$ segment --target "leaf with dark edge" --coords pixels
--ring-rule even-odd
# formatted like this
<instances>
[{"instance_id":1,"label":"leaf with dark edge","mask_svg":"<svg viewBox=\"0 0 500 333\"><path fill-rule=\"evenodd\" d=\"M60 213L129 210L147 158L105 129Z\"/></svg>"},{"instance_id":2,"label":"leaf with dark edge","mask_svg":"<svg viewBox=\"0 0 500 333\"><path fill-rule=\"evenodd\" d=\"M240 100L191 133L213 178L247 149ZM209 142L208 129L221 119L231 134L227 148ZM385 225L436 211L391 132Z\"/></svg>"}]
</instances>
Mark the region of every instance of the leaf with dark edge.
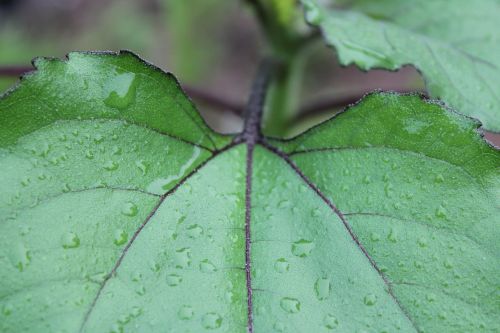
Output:
<instances>
[{"instance_id":1,"label":"leaf with dark edge","mask_svg":"<svg viewBox=\"0 0 500 333\"><path fill-rule=\"evenodd\" d=\"M363 70L378 68L395 70L407 65L412 65L420 71L425 79L428 92L433 98L439 98L464 114L480 119L487 130L500 132L500 35L498 27L498 17L500 17L500 3L496 0L485 0L478 2L463 0L406 1L394 0L373 1L369 0L353 0L335 1L343 5L336 9L321 4L316 0L302 0L309 23L320 28L327 44L335 48L340 63L344 65L355 64Z\"/></svg>"},{"instance_id":2,"label":"leaf with dark edge","mask_svg":"<svg viewBox=\"0 0 500 333\"><path fill-rule=\"evenodd\" d=\"M25 76L17 88L0 98L0 281L0 332L198 332L206 330L225 332L325 332L336 331L411 332L498 332L500 266L499 225L500 153L485 142L477 132L479 123L414 94L375 93L328 121L291 140L282 141L261 137L259 122L271 65L263 66L248 104L245 131L236 137L221 136L207 127L172 75L162 72L127 52L116 54L71 53L67 61L40 59L35 62L37 70Z\"/></svg>"}]
</instances>

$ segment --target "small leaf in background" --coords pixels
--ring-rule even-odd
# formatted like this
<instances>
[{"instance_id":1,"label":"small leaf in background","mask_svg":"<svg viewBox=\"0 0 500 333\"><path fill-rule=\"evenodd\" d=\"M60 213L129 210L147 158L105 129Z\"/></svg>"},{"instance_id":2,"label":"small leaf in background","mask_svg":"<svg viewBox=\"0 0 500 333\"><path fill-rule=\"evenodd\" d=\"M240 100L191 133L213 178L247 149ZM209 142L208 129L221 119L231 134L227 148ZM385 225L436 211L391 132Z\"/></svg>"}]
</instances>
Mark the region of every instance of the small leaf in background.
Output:
<instances>
[{"instance_id":1,"label":"small leaf in background","mask_svg":"<svg viewBox=\"0 0 500 333\"><path fill-rule=\"evenodd\" d=\"M172 75L164 73L129 53L70 53L68 61L37 59L37 71L25 76L17 88L0 98L0 332L64 331L69 332L198 332L206 330L225 332L266 332L359 332L490 332L499 331L497 286L500 282L499 230L500 153L485 142L477 132L478 123L419 96L390 93L371 94L345 112L289 141L267 139L257 144L232 142L233 137L219 135L207 127ZM249 280L244 267L251 267ZM250 303L252 322L248 321Z\"/></svg>"},{"instance_id":2,"label":"small leaf in background","mask_svg":"<svg viewBox=\"0 0 500 333\"><path fill-rule=\"evenodd\" d=\"M494 0L474 2L464 0L444 1L425 1L421 0L408 2L395 0L374 1L356 0L339 2L337 8L330 8L315 0L302 0L308 22L320 28L327 43L335 48L340 62L345 65L353 63L365 70L376 68L395 70L406 65L413 65L421 72L426 82L427 90L432 97L439 98L460 112L480 119L486 130L500 132L500 56L498 20L500 16L500 4Z\"/></svg>"}]
</instances>

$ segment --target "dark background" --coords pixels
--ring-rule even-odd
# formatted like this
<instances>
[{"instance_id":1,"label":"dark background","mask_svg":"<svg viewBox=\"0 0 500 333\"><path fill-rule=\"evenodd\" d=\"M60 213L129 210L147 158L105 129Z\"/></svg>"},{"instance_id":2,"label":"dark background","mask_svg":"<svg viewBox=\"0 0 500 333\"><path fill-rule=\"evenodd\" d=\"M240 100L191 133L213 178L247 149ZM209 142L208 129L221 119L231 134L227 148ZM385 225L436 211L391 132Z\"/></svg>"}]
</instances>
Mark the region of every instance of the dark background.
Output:
<instances>
[{"instance_id":1,"label":"dark background","mask_svg":"<svg viewBox=\"0 0 500 333\"><path fill-rule=\"evenodd\" d=\"M128 49L165 70L174 73L193 99L197 102L201 113L212 127L223 132L235 132L242 128L242 119L226 108L206 103L206 98L200 98L199 93L211 95L235 105L244 105L254 72L261 56L267 50L266 43L251 9L243 1L231 0L21 0L0 0L0 67L11 66L29 66L31 59L37 56L63 57L67 52L75 50L113 50ZM344 68L339 66L333 53L319 41L314 47L311 58L308 62L300 100L305 110L309 105L333 100L338 106L317 112L303 114L288 135L294 135L337 112L350 102L375 89L402 91L425 91L422 77L410 66L396 72L377 70L364 73L351 66ZM4 91L17 82L17 76L0 76L0 91ZM500 135L486 133L486 139L500 147Z\"/></svg>"}]
</instances>

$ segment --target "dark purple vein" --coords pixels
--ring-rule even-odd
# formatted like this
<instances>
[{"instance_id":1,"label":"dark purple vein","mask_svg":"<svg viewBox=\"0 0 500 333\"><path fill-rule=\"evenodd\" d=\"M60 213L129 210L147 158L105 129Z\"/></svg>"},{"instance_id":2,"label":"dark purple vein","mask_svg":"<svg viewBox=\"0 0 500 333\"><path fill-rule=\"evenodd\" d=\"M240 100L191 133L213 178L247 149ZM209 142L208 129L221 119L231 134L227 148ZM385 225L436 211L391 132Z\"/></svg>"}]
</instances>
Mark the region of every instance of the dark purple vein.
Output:
<instances>
[{"instance_id":1,"label":"dark purple vein","mask_svg":"<svg viewBox=\"0 0 500 333\"><path fill-rule=\"evenodd\" d=\"M289 157L287 154L265 142L260 142L261 145L285 161L293 170L335 213L340 219L351 237L357 246L369 261L371 265L380 276L386 285L388 293L400 309L410 322L417 332L421 332L417 325L404 306L400 303L399 299L395 296L391 283L375 262L353 231L350 225L341 211L334 205L332 201L327 198L314 183L312 183L298 167Z\"/></svg>"},{"instance_id":2,"label":"dark purple vein","mask_svg":"<svg viewBox=\"0 0 500 333\"><path fill-rule=\"evenodd\" d=\"M250 227L251 221L251 202L252 180L253 156L254 144L248 144L247 147L246 179L245 202L245 269L246 277L247 299L247 311L248 323L247 329L249 333L253 333L253 311L252 296L253 294L251 280L251 231Z\"/></svg>"},{"instance_id":3,"label":"dark purple vein","mask_svg":"<svg viewBox=\"0 0 500 333\"><path fill-rule=\"evenodd\" d=\"M245 111L245 125L242 134L235 139L235 143L240 142L247 143L246 172L245 209L245 266L246 278L247 300L247 315L248 319L247 328L248 333L253 333L253 303L252 294L253 294L251 278L251 205L252 183L253 159L254 145L262 139L261 126L261 121L266 94L270 78L272 74L274 65L270 60L265 59L261 64L253 84L250 96Z\"/></svg>"},{"instance_id":4,"label":"dark purple vein","mask_svg":"<svg viewBox=\"0 0 500 333\"><path fill-rule=\"evenodd\" d=\"M84 319L80 327L80 331L82 333L98 300L104 288L109 280L115 275L117 270L121 264L128 251L140 233L150 221L166 199L169 196L176 192L178 188L201 169L209 162L217 156L235 146L237 144L230 144L222 149L214 152L212 156L211 156L178 182L174 187L160 197L160 199L133 235L130 240L124 248L120 256L112 269L105 277L94 299L85 315Z\"/></svg>"}]
</instances>

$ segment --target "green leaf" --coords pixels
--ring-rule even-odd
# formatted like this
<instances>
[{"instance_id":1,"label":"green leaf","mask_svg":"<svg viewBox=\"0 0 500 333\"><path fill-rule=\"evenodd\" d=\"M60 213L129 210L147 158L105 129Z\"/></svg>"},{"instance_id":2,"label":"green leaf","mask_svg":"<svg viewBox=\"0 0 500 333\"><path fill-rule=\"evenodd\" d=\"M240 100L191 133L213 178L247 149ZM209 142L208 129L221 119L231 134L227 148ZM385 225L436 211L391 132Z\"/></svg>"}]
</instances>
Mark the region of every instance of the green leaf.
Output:
<instances>
[{"instance_id":1,"label":"green leaf","mask_svg":"<svg viewBox=\"0 0 500 333\"><path fill-rule=\"evenodd\" d=\"M41 331L84 332L197 332L207 330L230 332L267 332L393 331L412 332L491 332L499 330L500 245L499 234L500 153L485 142L477 132L478 123L414 95L372 94L344 113L288 142L261 138L256 144L246 136L224 137L209 130L173 77L127 53L113 54L70 53L68 61L38 59L37 71L24 77L19 86L0 99L0 331L5 332Z\"/></svg>"},{"instance_id":2,"label":"green leaf","mask_svg":"<svg viewBox=\"0 0 500 333\"><path fill-rule=\"evenodd\" d=\"M500 17L500 3L495 0L487 0L476 2L463 0L413 1L386 0L380 1L358 0L344 1L347 5L340 9L330 9L315 0L301 0L305 8L307 21L321 29L327 44L335 48L340 62L344 65L355 64L363 70L378 68L394 70L406 65L413 65L421 72L426 82L427 90L432 97L439 98L462 113L481 119L486 130L500 131L500 95L498 89L500 85L500 36L498 26L498 17Z\"/></svg>"}]
</instances>

